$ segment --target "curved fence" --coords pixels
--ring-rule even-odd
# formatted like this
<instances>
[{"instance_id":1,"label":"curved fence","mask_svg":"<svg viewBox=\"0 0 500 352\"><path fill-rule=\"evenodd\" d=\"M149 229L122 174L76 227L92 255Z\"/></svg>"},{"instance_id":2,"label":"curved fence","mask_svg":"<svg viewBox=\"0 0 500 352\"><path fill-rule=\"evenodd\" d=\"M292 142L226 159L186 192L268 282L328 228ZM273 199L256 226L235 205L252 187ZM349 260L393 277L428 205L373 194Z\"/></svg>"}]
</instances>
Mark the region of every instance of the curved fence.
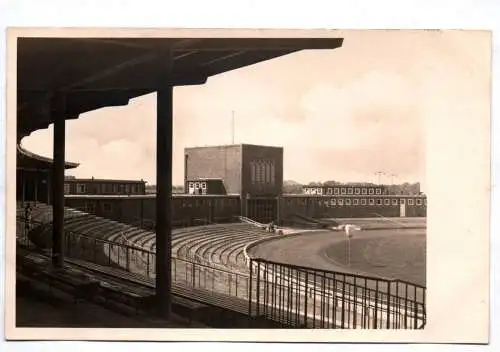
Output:
<instances>
[{"instance_id":1,"label":"curved fence","mask_svg":"<svg viewBox=\"0 0 500 352\"><path fill-rule=\"evenodd\" d=\"M233 271L221 265L216 265L203 258L184 258L172 257L172 274L173 284L181 288L201 290L212 294L248 300L248 315L273 320L288 327L307 328L418 329L424 328L426 319L425 302L425 288L414 284L309 268L269 261L257 258L250 258L247 273ZM106 266L111 266L133 273L154 284L156 261L156 253L124 241L114 241L71 231L65 231L65 252L67 256L84 260ZM41 230L50 231L50 224L33 222L29 223L18 217L17 235L18 241L26 246L35 246L29 239L29 234Z\"/></svg>"},{"instance_id":2,"label":"curved fence","mask_svg":"<svg viewBox=\"0 0 500 352\"><path fill-rule=\"evenodd\" d=\"M250 314L266 317L284 324L308 328L417 329L423 328L426 322L425 301L426 288L398 280L387 280L358 275L353 275L268 261L263 259L249 259L250 282L257 285L256 290L250 289L249 308Z\"/></svg>"}]
</instances>

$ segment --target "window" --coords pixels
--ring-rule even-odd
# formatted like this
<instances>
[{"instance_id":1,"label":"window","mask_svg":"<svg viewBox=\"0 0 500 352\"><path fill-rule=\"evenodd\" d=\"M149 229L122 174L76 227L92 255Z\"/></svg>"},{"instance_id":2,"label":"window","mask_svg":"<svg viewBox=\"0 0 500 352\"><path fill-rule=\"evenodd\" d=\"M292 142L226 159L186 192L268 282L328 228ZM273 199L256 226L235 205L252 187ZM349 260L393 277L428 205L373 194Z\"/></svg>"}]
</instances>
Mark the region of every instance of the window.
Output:
<instances>
[{"instance_id":1,"label":"window","mask_svg":"<svg viewBox=\"0 0 500 352\"><path fill-rule=\"evenodd\" d=\"M86 185L84 184L77 184L77 193L80 193L81 194L86 192Z\"/></svg>"},{"instance_id":2,"label":"window","mask_svg":"<svg viewBox=\"0 0 500 352\"><path fill-rule=\"evenodd\" d=\"M339 206L343 206L343 199L338 199L338 204Z\"/></svg>"},{"instance_id":3,"label":"window","mask_svg":"<svg viewBox=\"0 0 500 352\"><path fill-rule=\"evenodd\" d=\"M364 198L362 199L361 200L361 205L366 205L366 203L367 203L365 198Z\"/></svg>"},{"instance_id":4,"label":"window","mask_svg":"<svg viewBox=\"0 0 500 352\"><path fill-rule=\"evenodd\" d=\"M378 198L377 201L377 205L380 205L378 206L382 205L382 199Z\"/></svg>"},{"instance_id":5,"label":"window","mask_svg":"<svg viewBox=\"0 0 500 352\"><path fill-rule=\"evenodd\" d=\"M381 189L377 188L376 190L376 194L379 195L381 194Z\"/></svg>"},{"instance_id":6,"label":"window","mask_svg":"<svg viewBox=\"0 0 500 352\"><path fill-rule=\"evenodd\" d=\"M202 182L201 184L201 188L204 189L208 188L207 187L207 183L206 182Z\"/></svg>"},{"instance_id":7,"label":"window","mask_svg":"<svg viewBox=\"0 0 500 352\"><path fill-rule=\"evenodd\" d=\"M340 188L336 187L334 189L334 194L337 195L339 194L339 189Z\"/></svg>"},{"instance_id":8,"label":"window","mask_svg":"<svg viewBox=\"0 0 500 352\"><path fill-rule=\"evenodd\" d=\"M414 202L413 203L413 199L408 199L408 205L409 205L413 206Z\"/></svg>"},{"instance_id":9,"label":"window","mask_svg":"<svg viewBox=\"0 0 500 352\"><path fill-rule=\"evenodd\" d=\"M188 187L190 188L194 188L194 183L193 182L189 182Z\"/></svg>"},{"instance_id":10,"label":"window","mask_svg":"<svg viewBox=\"0 0 500 352\"><path fill-rule=\"evenodd\" d=\"M416 201L416 205L419 206L423 205L422 204L422 203L421 199L417 199Z\"/></svg>"},{"instance_id":11,"label":"window","mask_svg":"<svg viewBox=\"0 0 500 352\"><path fill-rule=\"evenodd\" d=\"M118 193L118 185L116 184L114 184L112 185L113 189L113 193L116 194Z\"/></svg>"},{"instance_id":12,"label":"window","mask_svg":"<svg viewBox=\"0 0 500 352\"><path fill-rule=\"evenodd\" d=\"M374 189L372 188L369 189L369 194L372 195L374 194Z\"/></svg>"},{"instance_id":13,"label":"window","mask_svg":"<svg viewBox=\"0 0 500 352\"><path fill-rule=\"evenodd\" d=\"M424 201L424 205L427 206L427 200L425 197Z\"/></svg>"},{"instance_id":14,"label":"window","mask_svg":"<svg viewBox=\"0 0 500 352\"><path fill-rule=\"evenodd\" d=\"M331 206L335 206L336 204L336 199L335 198L331 198L330 201Z\"/></svg>"},{"instance_id":15,"label":"window","mask_svg":"<svg viewBox=\"0 0 500 352\"><path fill-rule=\"evenodd\" d=\"M359 200L357 199L353 199L353 205L357 206L359 204Z\"/></svg>"},{"instance_id":16,"label":"window","mask_svg":"<svg viewBox=\"0 0 500 352\"><path fill-rule=\"evenodd\" d=\"M349 187L347 191L349 195L352 195L353 193L353 188L351 187Z\"/></svg>"},{"instance_id":17,"label":"window","mask_svg":"<svg viewBox=\"0 0 500 352\"><path fill-rule=\"evenodd\" d=\"M316 190L318 195L321 195L323 193L323 189L318 187Z\"/></svg>"},{"instance_id":18,"label":"window","mask_svg":"<svg viewBox=\"0 0 500 352\"><path fill-rule=\"evenodd\" d=\"M66 183L64 185L64 194L70 194L70 184Z\"/></svg>"},{"instance_id":19,"label":"window","mask_svg":"<svg viewBox=\"0 0 500 352\"><path fill-rule=\"evenodd\" d=\"M334 194L333 193L333 192L332 188L328 188L327 190L327 194L330 195Z\"/></svg>"},{"instance_id":20,"label":"window","mask_svg":"<svg viewBox=\"0 0 500 352\"><path fill-rule=\"evenodd\" d=\"M351 204L351 199L346 199L345 202L346 206L350 206Z\"/></svg>"},{"instance_id":21,"label":"window","mask_svg":"<svg viewBox=\"0 0 500 352\"><path fill-rule=\"evenodd\" d=\"M324 201L324 205L327 207L329 207L330 204L328 199L327 199L325 200Z\"/></svg>"},{"instance_id":22,"label":"window","mask_svg":"<svg viewBox=\"0 0 500 352\"><path fill-rule=\"evenodd\" d=\"M102 208L103 212L110 213L108 212L112 212L112 204L110 203L102 203Z\"/></svg>"},{"instance_id":23,"label":"window","mask_svg":"<svg viewBox=\"0 0 500 352\"><path fill-rule=\"evenodd\" d=\"M251 182L254 184L270 184L274 185L275 181L275 164L274 160L268 160L261 159L257 160L254 160L250 162L251 168Z\"/></svg>"},{"instance_id":24,"label":"window","mask_svg":"<svg viewBox=\"0 0 500 352\"><path fill-rule=\"evenodd\" d=\"M370 200L369 198L369 203L370 205L374 205L375 202L373 198L371 198Z\"/></svg>"},{"instance_id":25,"label":"window","mask_svg":"<svg viewBox=\"0 0 500 352\"><path fill-rule=\"evenodd\" d=\"M366 195L367 193L367 189L366 188L362 188L361 192L362 192L363 195Z\"/></svg>"},{"instance_id":26,"label":"window","mask_svg":"<svg viewBox=\"0 0 500 352\"><path fill-rule=\"evenodd\" d=\"M390 205L390 199L384 199L384 205Z\"/></svg>"},{"instance_id":27,"label":"window","mask_svg":"<svg viewBox=\"0 0 500 352\"><path fill-rule=\"evenodd\" d=\"M398 200L396 199L392 199L392 205L398 205Z\"/></svg>"},{"instance_id":28,"label":"window","mask_svg":"<svg viewBox=\"0 0 500 352\"><path fill-rule=\"evenodd\" d=\"M361 188L357 187L355 189L355 194L358 195L360 194L360 189Z\"/></svg>"},{"instance_id":29,"label":"window","mask_svg":"<svg viewBox=\"0 0 500 352\"><path fill-rule=\"evenodd\" d=\"M402 198L400 200L400 205L405 205L405 200L406 199Z\"/></svg>"},{"instance_id":30,"label":"window","mask_svg":"<svg viewBox=\"0 0 500 352\"><path fill-rule=\"evenodd\" d=\"M347 188L343 187L341 189L341 194L346 194L346 189Z\"/></svg>"}]
</instances>

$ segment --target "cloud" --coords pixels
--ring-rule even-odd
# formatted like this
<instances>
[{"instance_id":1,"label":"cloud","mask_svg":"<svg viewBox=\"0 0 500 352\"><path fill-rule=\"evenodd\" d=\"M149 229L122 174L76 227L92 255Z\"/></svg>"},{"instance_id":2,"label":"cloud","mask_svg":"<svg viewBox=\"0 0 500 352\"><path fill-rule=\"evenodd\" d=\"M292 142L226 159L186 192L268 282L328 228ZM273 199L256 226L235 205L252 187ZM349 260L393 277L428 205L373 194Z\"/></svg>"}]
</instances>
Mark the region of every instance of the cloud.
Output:
<instances>
[{"instance_id":1,"label":"cloud","mask_svg":"<svg viewBox=\"0 0 500 352\"><path fill-rule=\"evenodd\" d=\"M192 146L230 144L232 139L231 111L235 111L235 142L284 146L285 178L305 182L330 179L349 181L373 180L373 173L377 171L397 174L400 180L419 181L425 184L426 154L425 140L428 133L441 133L445 141L447 125L441 131L427 131L426 122L446 114L455 114L458 122L488 108L489 74L488 40L478 41L473 34L461 31L450 34L437 31L345 31L344 47L331 51L304 51L213 77L204 85L174 88L173 178L175 183L183 183L183 148ZM100 109L83 115L78 119L67 123L67 159L82 163L79 168L70 172L83 177L145 178L154 184L156 176L156 94L151 94L132 100L128 106ZM52 154L52 128L36 132L24 140L28 149L48 156Z\"/></svg>"}]
</instances>

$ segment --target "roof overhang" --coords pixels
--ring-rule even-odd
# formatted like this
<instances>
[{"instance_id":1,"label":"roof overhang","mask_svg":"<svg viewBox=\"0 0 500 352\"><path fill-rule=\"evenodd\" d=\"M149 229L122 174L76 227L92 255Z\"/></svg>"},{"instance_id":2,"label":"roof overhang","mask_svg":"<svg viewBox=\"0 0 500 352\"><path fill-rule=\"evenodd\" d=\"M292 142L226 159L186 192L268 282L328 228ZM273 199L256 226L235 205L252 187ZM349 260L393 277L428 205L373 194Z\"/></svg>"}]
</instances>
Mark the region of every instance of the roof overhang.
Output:
<instances>
[{"instance_id":1,"label":"roof overhang","mask_svg":"<svg viewBox=\"0 0 500 352\"><path fill-rule=\"evenodd\" d=\"M171 50L173 60L172 85L178 86L204 84L209 77L219 74L303 50L334 49L342 46L343 39L327 37L273 38L125 38L105 38L17 37L17 120L18 140L36 130L46 128L52 123L58 107L50 101L59 92L63 92L66 98L64 115L69 119L77 118L80 114L107 106L127 105L130 99L156 91L160 80L160 71L159 48Z\"/></svg>"},{"instance_id":2,"label":"roof overhang","mask_svg":"<svg viewBox=\"0 0 500 352\"><path fill-rule=\"evenodd\" d=\"M53 160L49 158L35 154L25 149L21 145L17 144L17 163L16 168L20 169L41 170L47 170L51 168L53 164ZM78 167L79 165L78 163L70 162L65 162L65 169L72 169Z\"/></svg>"}]
</instances>

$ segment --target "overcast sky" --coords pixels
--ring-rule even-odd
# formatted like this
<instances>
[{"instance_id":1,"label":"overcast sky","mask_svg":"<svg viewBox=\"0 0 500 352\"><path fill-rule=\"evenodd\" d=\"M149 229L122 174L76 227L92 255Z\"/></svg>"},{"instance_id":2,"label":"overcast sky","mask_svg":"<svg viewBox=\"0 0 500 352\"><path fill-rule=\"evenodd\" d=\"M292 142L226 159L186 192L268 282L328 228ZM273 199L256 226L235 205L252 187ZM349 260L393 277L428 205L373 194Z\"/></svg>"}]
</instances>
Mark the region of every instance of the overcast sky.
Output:
<instances>
[{"instance_id":1,"label":"overcast sky","mask_svg":"<svg viewBox=\"0 0 500 352\"><path fill-rule=\"evenodd\" d=\"M447 112L446 106L455 107L462 104L474 114L474 106L489 98L488 36L475 40L474 33L456 32L447 34L435 31L345 31L340 34L345 38L343 47L329 51L304 51L209 78L205 85L175 88L174 93L174 133L173 184L183 184L183 148L193 146L231 144L231 110L235 111L235 142L280 146L284 146L284 179L302 182L334 180L343 181L375 181L377 171L396 175L395 182L421 182L424 189L426 160L425 137L426 120ZM130 101L129 106L106 108L84 114L77 120L68 121L66 159L81 163L78 168L67 173L80 177L143 179L155 184L155 139L156 95L151 94ZM23 140L23 147L42 155L52 156L52 126L46 130L39 130ZM391 182L390 177L382 177L382 181Z\"/></svg>"}]
</instances>

